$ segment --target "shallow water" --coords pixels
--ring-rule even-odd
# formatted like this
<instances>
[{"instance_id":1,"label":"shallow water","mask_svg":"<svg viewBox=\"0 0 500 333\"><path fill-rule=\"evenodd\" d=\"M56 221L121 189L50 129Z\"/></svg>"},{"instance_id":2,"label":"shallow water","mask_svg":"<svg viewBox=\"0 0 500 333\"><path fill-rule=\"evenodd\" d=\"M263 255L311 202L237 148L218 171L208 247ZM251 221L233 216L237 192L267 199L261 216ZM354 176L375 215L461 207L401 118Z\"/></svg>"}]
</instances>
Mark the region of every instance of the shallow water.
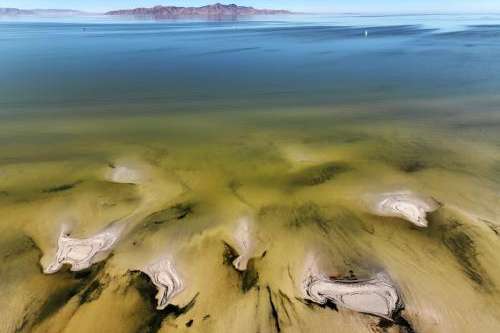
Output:
<instances>
[{"instance_id":1,"label":"shallow water","mask_svg":"<svg viewBox=\"0 0 500 333\"><path fill-rule=\"evenodd\" d=\"M317 331L323 329L346 332L406 331L396 324L387 328L378 318L341 308L336 311L304 302L301 284L307 260L313 254L324 273L333 277L353 275L363 279L385 271L397 285L405 304L403 315L416 332L497 332L499 328L500 172L500 16L312 16L217 22L182 21L152 22L83 18L64 23L53 20L0 22L0 253L4 263L0 269L0 332L165 332L172 331L227 332ZM68 230L76 238L90 237L111 225L124 226L119 240L109 255L86 272L74 273L67 269L49 276L41 268L54 258L61 229ZM374 216L363 203L366 195L407 190L436 199L442 206L428 216L429 226L421 229L402 219ZM154 287L139 270L163 257L173 262L185 286L166 310L155 310ZM239 272L230 265L228 248L243 251L236 238L242 218L249 220L250 260L247 272ZM109 175L122 166L138 171L134 184L114 180Z\"/></svg>"}]
</instances>

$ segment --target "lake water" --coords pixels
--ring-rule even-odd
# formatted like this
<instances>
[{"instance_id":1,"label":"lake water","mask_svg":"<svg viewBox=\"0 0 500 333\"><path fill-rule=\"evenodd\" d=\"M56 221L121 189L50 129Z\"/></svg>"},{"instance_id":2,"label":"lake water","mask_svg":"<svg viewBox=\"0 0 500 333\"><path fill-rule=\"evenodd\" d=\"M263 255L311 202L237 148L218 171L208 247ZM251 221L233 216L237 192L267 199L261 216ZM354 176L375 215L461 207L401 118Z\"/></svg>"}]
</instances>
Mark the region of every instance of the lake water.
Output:
<instances>
[{"instance_id":1,"label":"lake water","mask_svg":"<svg viewBox=\"0 0 500 333\"><path fill-rule=\"evenodd\" d=\"M313 254L325 275L369 278L382 271L389 275L400 291L405 304L404 317L416 332L498 332L500 328L500 257L500 15L409 15L405 16L305 15L260 17L253 19L209 21L184 20L156 21L96 17L0 19L0 253L3 262L0 273L0 332L164 332L175 331L226 332L318 331L326 328L343 332L410 332L398 323L384 329L378 318L339 307L339 311L304 303L300 284L307 260ZM78 238L87 238L116 225L122 226L119 242L89 270L75 274L66 268L54 275L41 272L55 256L61 229ZM435 200L441 207L428 215L429 226L421 229L402 219L377 216L367 206L366 197L407 190ZM165 311L155 310L154 287L138 271L163 257L173 262L185 286ZM239 236L242 222L250 247L251 267L243 274L224 262L228 245L242 252Z\"/></svg>"}]
</instances>

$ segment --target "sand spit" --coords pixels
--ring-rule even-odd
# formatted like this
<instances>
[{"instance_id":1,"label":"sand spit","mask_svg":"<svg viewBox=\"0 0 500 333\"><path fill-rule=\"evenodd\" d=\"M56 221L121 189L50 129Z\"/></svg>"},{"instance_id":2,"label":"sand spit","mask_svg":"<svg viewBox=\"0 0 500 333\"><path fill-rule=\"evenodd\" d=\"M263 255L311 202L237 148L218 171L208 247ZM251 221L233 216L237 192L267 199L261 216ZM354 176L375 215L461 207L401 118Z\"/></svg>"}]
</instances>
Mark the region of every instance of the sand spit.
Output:
<instances>
[{"instance_id":1,"label":"sand spit","mask_svg":"<svg viewBox=\"0 0 500 333\"><path fill-rule=\"evenodd\" d=\"M168 260L164 259L147 266L143 269L141 271L148 275L151 280L158 290L156 297L157 301L157 309L162 310L166 308L175 295L181 292L184 288L183 283L172 262Z\"/></svg>"},{"instance_id":2,"label":"sand spit","mask_svg":"<svg viewBox=\"0 0 500 333\"><path fill-rule=\"evenodd\" d=\"M239 219L237 228L234 235L234 238L236 242L236 245L239 256L232 262L233 266L239 271L243 271L247 270L248 262L251 258L254 247L251 235L251 218L247 217L243 217Z\"/></svg>"},{"instance_id":3,"label":"sand spit","mask_svg":"<svg viewBox=\"0 0 500 333\"><path fill-rule=\"evenodd\" d=\"M431 198L427 198L409 191L402 191L400 192L394 192L378 194L368 200L370 203L370 209L372 213L381 216L396 217L404 219L420 227L428 227L428 222L426 218L427 213L433 212L439 208L439 203Z\"/></svg>"},{"instance_id":4,"label":"sand spit","mask_svg":"<svg viewBox=\"0 0 500 333\"><path fill-rule=\"evenodd\" d=\"M371 314L389 320L394 320L394 316L403 308L403 304L396 288L386 274L380 273L374 277L369 279L332 279L325 274L319 272L315 262L310 259L309 264L302 286L305 298L315 303L323 305L330 301L338 306L362 313Z\"/></svg>"},{"instance_id":5,"label":"sand spit","mask_svg":"<svg viewBox=\"0 0 500 333\"><path fill-rule=\"evenodd\" d=\"M70 264L72 271L78 271L86 269L96 262L105 259L118 239L121 231L116 227L111 227L100 233L85 239L79 239L70 237L68 233L64 230L60 233L58 241L58 247L55 259L51 264L44 268L44 273L51 274L56 272L61 269L64 264Z\"/></svg>"}]
</instances>

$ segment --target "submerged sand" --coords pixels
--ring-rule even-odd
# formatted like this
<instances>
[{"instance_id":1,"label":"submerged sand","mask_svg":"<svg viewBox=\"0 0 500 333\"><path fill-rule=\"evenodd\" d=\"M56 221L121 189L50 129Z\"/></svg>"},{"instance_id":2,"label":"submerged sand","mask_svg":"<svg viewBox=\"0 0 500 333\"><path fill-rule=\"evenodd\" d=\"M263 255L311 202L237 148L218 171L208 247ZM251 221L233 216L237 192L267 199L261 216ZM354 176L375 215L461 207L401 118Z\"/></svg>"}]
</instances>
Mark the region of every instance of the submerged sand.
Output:
<instances>
[{"instance_id":1,"label":"submerged sand","mask_svg":"<svg viewBox=\"0 0 500 333\"><path fill-rule=\"evenodd\" d=\"M50 128L54 133L70 131L75 135L68 142L24 144L23 151L14 145L3 146L0 156L0 253L3 265L0 269L0 332L167 332L174 331L217 332L316 332L325 330L343 332L498 332L500 325L500 271L499 146L487 136L471 140L469 133L456 133L435 119L417 127L413 120L389 122L380 115L368 123L354 121L342 110L311 109L245 114L179 115L101 119L98 126L92 119L40 120L25 124L36 136L37 128ZM313 279L305 285L311 254L315 257ZM12 122L0 125L6 136L13 127ZM65 122L75 125L66 129Z\"/></svg>"}]
</instances>

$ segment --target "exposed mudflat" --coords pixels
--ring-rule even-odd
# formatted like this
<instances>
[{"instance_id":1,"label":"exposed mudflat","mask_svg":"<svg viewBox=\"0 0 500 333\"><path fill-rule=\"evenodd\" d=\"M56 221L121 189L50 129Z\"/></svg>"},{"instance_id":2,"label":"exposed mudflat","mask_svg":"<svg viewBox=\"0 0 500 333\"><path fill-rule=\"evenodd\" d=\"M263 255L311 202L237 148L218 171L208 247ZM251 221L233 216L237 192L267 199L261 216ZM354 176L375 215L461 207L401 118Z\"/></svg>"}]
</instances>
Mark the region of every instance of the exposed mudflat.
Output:
<instances>
[{"instance_id":1,"label":"exposed mudflat","mask_svg":"<svg viewBox=\"0 0 500 333\"><path fill-rule=\"evenodd\" d=\"M427 156L426 162L437 166L409 172L396 168L391 161L374 158L374 152L396 159L408 153L408 145L430 129L415 130L409 123L403 136L393 135L391 147L380 145L389 135L385 124L342 129L342 141L326 136L338 129L335 113L317 115L318 121L336 125L318 127L319 131L298 133L285 125L287 117L296 120L299 114L282 112L282 129L268 132L266 115L242 117L241 122L256 124L245 131L237 131L238 122L229 115L219 115L219 125L208 126L198 119L185 116L157 117L154 122L165 127L143 145L132 145L118 141L86 151L93 158L9 163L2 164L0 228L2 330L6 332L167 332L173 329L198 332L313 331L326 327L345 332L464 332L475 330L492 333L500 325L499 282L498 191L492 154L475 153L475 159L468 158L471 149L495 150L488 142L446 144L446 139L432 147L450 151L447 164L460 167L451 169L437 157ZM168 130L189 132L196 129L203 145L171 137ZM315 256L315 272L309 291L304 283L311 255ZM227 130L223 138L213 132L229 120L235 131ZM56 147L70 157L70 144ZM149 120L139 126L151 127ZM368 139L347 140L350 136ZM394 147L400 142L401 152Z\"/></svg>"}]
</instances>

